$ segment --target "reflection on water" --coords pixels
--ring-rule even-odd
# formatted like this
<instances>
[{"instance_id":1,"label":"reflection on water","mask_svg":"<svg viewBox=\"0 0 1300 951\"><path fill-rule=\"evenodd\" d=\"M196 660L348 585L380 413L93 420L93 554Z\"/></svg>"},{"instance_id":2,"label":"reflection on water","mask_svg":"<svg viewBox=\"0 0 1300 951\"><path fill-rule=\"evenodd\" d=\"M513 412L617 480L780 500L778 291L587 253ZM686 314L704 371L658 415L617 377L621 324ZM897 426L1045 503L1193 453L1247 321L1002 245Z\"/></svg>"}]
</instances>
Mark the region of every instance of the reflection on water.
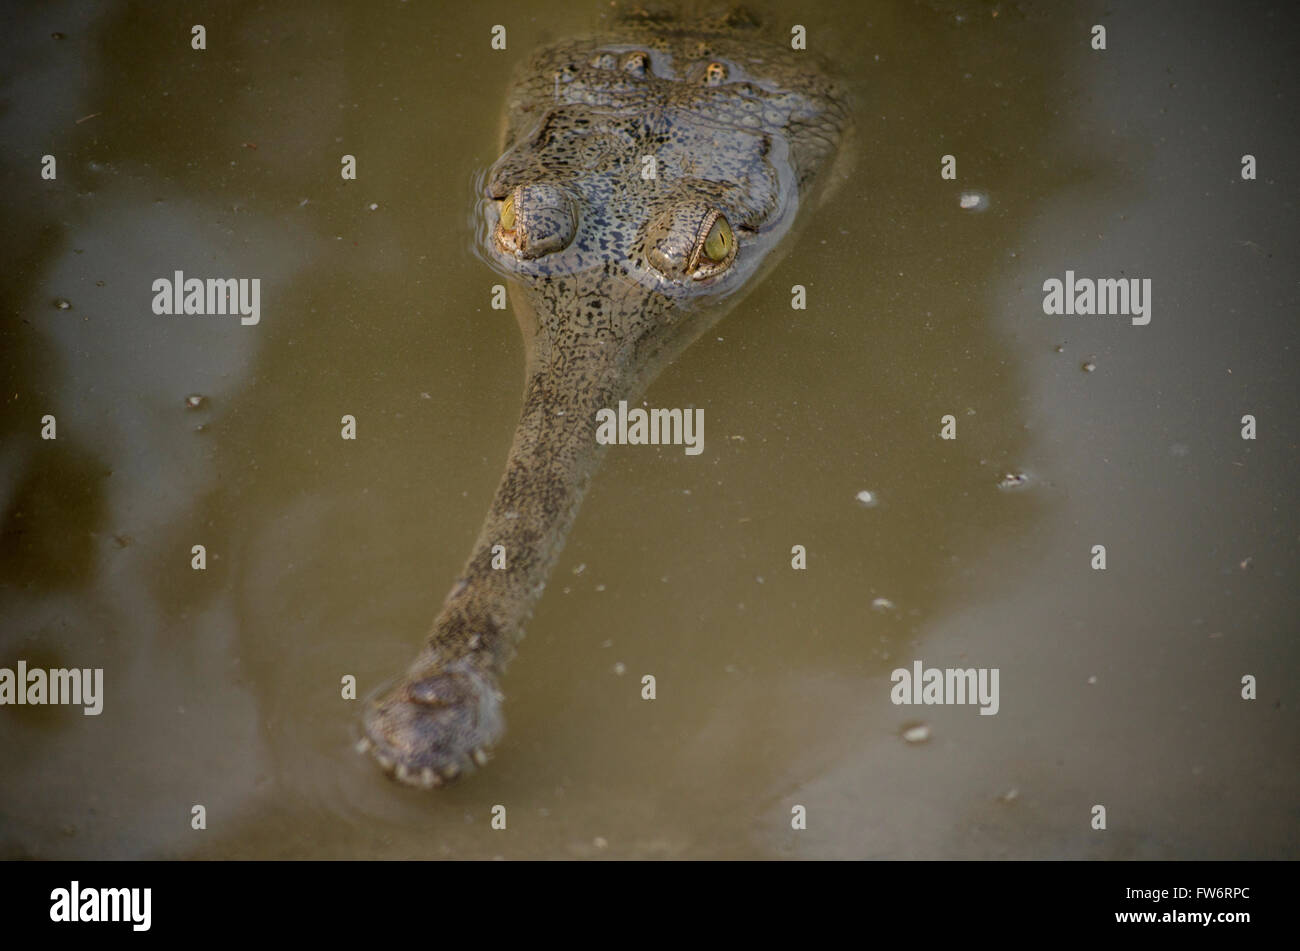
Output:
<instances>
[{"instance_id":1,"label":"reflection on water","mask_svg":"<svg viewBox=\"0 0 1300 951\"><path fill-rule=\"evenodd\" d=\"M608 5L592 1L536 15L531 4L497 4L491 19L509 25L509 50L490 52L482 17L454 8L315 5L307 16L236 2L208 22L209 50L196 54L174 28L127 5L32 6L6 30L5 272L0 665L104 667L104 715L39 706L0 710L0 853L7 856L1294 857L1296 695L1276 674L1295 666L1294 386L1294 193L1276 164L1295 147L1279 86L1290 34L1264 14L1226 18L1169 8L1103 14L1121 43L1098 55L1086 43L1102 12L969 3L886 4L867 19L839 4L799 13L813 47L834 60L854 90L857 124L850 183L812 215L767 281L652 386L651 405L705 407L712 437L703 456L628 446L610 451L505 683L510 732L487 771L435 796L395 786L352 750L358 705L340 698L340 678L353 674L363 695L407 663L474 539L499 473L518 408L522 353L513 319L487 306L494 275L472 253L472 181L494 157L509 71L538 43L595 25ZM1041 283L1066 271L1153 279L1153 322L1043 316ZM261 323L152 316L149 286L170 273L261 278ZM1001 710L890 704L890 672L914 663L1001 669ZM1266 155L1258 182L1239 181L1236 156ZM58 180L40 181L33 156L56 155ZM357 182L337 178L340 155L358 156ZM1256 443L1238 438L1243 413L1262 421ZM58 441L36 439L43 414L57 417ZM1242 675L1259 676L1259 700L1240 700ZM343 414L358 417L358 441L337 438ZM793 283L809 288L806 312L788 308ZM1105 834L1088 827L1096 803L1111 816ZM508 807L507 832L489 828L494 804ZM656 675L658 699L639 699L643 674ZM939 179L942 155L957 157L957 180ZM791 546L807 547L807 571L791 570ZM1107 571L1090 569L1094 545L1107 546ZM191 830L192 805L206 806L207 830ZM207 570L190 569L193 545L206 546ZM806 807L807 829L791 831L793 806ZM959 438L938 437L949 414Z\"/></svg>"}]
</instances>

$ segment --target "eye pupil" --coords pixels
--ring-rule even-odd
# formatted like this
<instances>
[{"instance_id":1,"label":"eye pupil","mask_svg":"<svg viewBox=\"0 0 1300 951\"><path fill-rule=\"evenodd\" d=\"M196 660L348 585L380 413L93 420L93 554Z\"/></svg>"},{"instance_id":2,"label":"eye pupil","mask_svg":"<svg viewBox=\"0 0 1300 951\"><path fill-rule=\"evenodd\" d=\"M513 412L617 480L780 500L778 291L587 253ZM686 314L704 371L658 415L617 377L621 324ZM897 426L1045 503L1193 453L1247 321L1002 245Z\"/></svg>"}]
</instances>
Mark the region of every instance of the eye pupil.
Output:
<instances>
[{"instance_id":1,"label":"eye pupil","mask_svg":"<svg viewBox=\"0 0 1300 951\"><path fill-rule=\"evenodd\" d=\"M705 241L703 249L706 256L713 261L718 262L724 261L730 252L734 238L729 223L720 215L714 222L709 231Z\"/></svg>"},{"instance_id":2,"label":"eye pupil","mask_svg":"<svg viewBox=\"0 0 1300 951\"><path fill-rule=\"evenodd\" d=\"M512 195L505 199L500 210L500 223L503 230L508 231L513 231L516 225L516 216L514 202L514 196Z\"/></svg>"}]
</instances>

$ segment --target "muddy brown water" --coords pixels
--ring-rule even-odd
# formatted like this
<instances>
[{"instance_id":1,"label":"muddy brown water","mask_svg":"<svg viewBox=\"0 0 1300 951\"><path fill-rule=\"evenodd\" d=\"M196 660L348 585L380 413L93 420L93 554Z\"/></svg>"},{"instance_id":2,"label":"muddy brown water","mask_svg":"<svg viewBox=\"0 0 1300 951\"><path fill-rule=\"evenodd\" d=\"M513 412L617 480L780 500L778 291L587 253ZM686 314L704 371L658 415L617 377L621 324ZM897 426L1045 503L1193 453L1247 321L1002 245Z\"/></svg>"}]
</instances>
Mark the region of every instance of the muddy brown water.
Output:
<instances>
[{"instance_id":1,"label":"muddy brown water","mask_svg":"<svg viewBox=\"0 0 1300 951\"><path fill-rule=\"evenodd\" d=\"M495 276L472 251L475 175L493 160L509 72L536 44L598 26L605 2L228 6L207 21L207 51L189 48L192 17L128 3L28 4L3 14L3 444L0 453L0 665L103 667L104 713L49 706L0 707L0 855L7 857L1297 857L1297 848L1296 201L1296 36L1283 8L940 3L783 5L766 16L776 36L798 22L851 86L858 121L852 181L812 217L763 285L653 384L649 405L705 408L705 453L631 445L610 450L505 682L509 731L487 771L433 796L397 786L352 750L360 704L340 698L340 678L355 675L362 696L407 664L468 551L499 474L518 409L522 354L514 319L487 306ZM174 272L261 278L261 323L153 316L150 283ZM1152 321L1043 315L1041 284L1065 273L1152 279ZM890 672L913 664L1000 670L1000 708L892 705ZM340 155L357 155L359 180L339 179ZM357 416L359 439L339 439L341 415ZM1089 48L1091 24L1108 27L1106 51ZM508 26L508 50L488 48L495 23ZM790 309L791 285L808 288L808 310ZM1242 154L1257 156L1258 179L1240 179ZM39 439L42 415L56 416L58 440ZM956 155L957 181L940 179L940 157ZM40 180L43 154L57 156L57 180ZM190 569L192 545L207 546L207 570ZM807 571L791 569L791 546L807 546ZM1258 439L1240 438L1242 415L1257 417ZM944 415L957 418L958 439L938 438ZM656 677L657 699L640 699L643 675ZM506 806L507 830L491 829L493 806Z\"/></svg>"}]
</instances>

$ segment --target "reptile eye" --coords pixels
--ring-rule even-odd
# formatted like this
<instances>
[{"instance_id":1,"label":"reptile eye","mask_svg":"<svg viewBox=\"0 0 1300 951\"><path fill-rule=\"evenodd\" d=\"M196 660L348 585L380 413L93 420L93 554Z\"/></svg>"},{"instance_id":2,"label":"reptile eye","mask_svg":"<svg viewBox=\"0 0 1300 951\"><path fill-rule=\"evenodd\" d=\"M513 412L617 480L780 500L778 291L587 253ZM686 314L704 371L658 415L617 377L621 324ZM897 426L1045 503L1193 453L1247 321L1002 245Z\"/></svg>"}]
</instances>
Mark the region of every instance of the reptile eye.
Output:
<instances>
[{"instance_id":1,"label":"reptile eye","mask_svg":"<svg viewBox=\"0 0 1300 951\"><path fill-rule=\"evenodd\" d=\"M545 182L517 186L500 204L498 224L494 232L497 247L521 260L532 260L567 248L575 236L578 218L578 209L572 197L560 187Z\"/></svg>"},{"instance_id":2,"label":"reptile eye","mask_svg":"<svg viewBox=\"0 0 1300 951\"><path fill-rule=\"evenodd\" d=\"M728 77L728 71L726 65L718 61L714 61L709 63L705 70L704 79L705 85L714 86L724 83Z\"/></svg>"},{"instance_id":3,"label":"reptile eye","mask_svg":"<svg viewBox=\"0 0 1300 951\"><path fill-rule=\"evenodd\" d=\"M736 254L737 244L734 232L726 218L719 211L712 211L702 224L694 252L691 257L689 269L692 277L698 280L717 274L729 267Z\"/></svg>"},{"instance_id":4,"label":"reptile eye","mask_svg":"<svg viewBox=\"0 0 1300 951\"><path fill-rule=\"evenodd\" d=\"M710 260L719 262L725 260L734 241L734 236L726 219L719 215L713 223L706 237L703 249L705 254Z\"/></svg>"},{"instance_id":5,"label":"reptile eye","mask_svg":"<svg viewBox=\"0 0 1300 951\"><path fill-rule=\"evenodd\" d=\"M663 209L647 222L643 238L646 263L669 281L679 284L691 281L701 281L726 271L735 260L738 250L738 236L722 212L706 198L687 199Z\"/></svg>"}]
</instances>

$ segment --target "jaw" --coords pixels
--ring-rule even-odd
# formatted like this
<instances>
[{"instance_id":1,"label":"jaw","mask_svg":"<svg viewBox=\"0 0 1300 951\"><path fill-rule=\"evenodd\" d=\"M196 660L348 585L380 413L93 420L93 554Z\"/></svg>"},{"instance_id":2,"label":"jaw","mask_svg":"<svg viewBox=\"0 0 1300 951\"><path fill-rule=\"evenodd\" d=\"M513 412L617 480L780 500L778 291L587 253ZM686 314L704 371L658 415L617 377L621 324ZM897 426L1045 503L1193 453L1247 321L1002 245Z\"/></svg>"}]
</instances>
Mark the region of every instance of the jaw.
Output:
<instances>
[{"instance_id":1,"label":"jaw","mask_svg":"<svg viewBox=\"0 0 1300 951\"><path fill-rule=\"evenodd\" d=\"M469 559L445 601L424 649L404 677L365 705L365 737L359 743L393 779L424 789L442 785L481 767L505 729L499 678L514 654L525 622L549 575L604 450L595 439L597 411L637 400L659 372L723 317L743 297L741 293L725 294L726 284L701 289L696 297L659 294L624 278L606 276L597 281L535 281L511 280L509 293L527 352L523 406L503 475ZM493 551L500 546L508 553L508 570L494 570ZM725 292L715 297L702 292L720 288Z\"/></svg>"},{"instance_id":2,"label":"jaw","mask_svg":"<svg viewBox=\"0 0 1300 951\"><path fill-rule=\"evenodd\" d=\"M536 377L546 377L558 403L563 392L600 392L615 405L619 399L637 398L664 369L721 319L741 299L738 293L723 299L682 294L671 296L625 281L603 279L588 286L573 282L579 288L565 303L556 303L547 286L513 280L508 283L510 298L524 345L526 388ZM602 306L598 311L584 310L584 303L599 299ZM590 409L603 408L608 402Z\"/></svg>"}]
</instances>

